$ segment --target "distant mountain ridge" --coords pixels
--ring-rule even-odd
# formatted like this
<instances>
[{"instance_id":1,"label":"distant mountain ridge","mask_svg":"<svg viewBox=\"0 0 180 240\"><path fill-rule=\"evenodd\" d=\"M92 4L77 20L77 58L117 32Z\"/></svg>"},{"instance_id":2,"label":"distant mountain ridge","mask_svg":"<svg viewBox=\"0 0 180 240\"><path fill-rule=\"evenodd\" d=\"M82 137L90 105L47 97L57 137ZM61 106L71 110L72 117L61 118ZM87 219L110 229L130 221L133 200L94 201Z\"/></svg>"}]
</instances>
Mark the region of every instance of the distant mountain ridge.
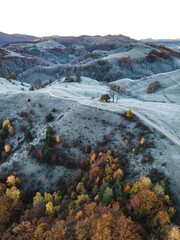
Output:
<instances>
[{"instance_id":1,"label":"distant mountain ridge","mask_svg":"<svg viewBox=\"0 0 180 240\"><path fill-rule=\"evenodd\" d=\"M0 45L4 45L5 44L17 42L22 41L33 40L37 39L37 37L29 35L21 34L8 34L1 32L0 33Z\"/></svg>"},{"instance_id":2,"label":"distant mountain ridge","mask_svg":"<svg viewBox=\"0 0 180 240\"><path fill-rule=\"evenodd\" d=\"M163 45L169 48L171 48L177 51L178 50L180 50L180 38L172 39L153 39L150 38L146 39L142 39L139 41L144 42L151 44L158 45Z\"/></svg>"}]
</instances>

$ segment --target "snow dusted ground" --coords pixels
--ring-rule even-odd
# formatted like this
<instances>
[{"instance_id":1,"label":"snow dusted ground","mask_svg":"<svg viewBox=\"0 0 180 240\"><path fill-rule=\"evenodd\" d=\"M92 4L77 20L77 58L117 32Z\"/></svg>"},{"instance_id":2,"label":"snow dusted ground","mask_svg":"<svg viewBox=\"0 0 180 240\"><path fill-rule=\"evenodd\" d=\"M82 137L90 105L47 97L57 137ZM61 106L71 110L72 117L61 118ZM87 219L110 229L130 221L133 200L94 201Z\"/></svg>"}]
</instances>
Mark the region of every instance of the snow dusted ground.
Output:
<instances>
[{"instance_id":1,"label":"snow dusted ground","mask_svg":"<svg viewBox=\"0 0 180 240\"><path fill-rule=\"evenodd\" d=\"M15 80L8 80L4 78L0 78L0 94L5 93L12 93L25 91L29 91L29 89L30 85L27 83L20 82Z\"/></svg>"},{"instance_id":2,"label":"snow dusted ground","mask_svg":"<svg viewBox=\"0 0 180 240\"><path fill-rule=\"evenodd\" d=\"M24 56L19 53L9 50L5 49L7 52L6 58L7 57L20 57L24 58Z\"/></svg>"},{"instance_id":3,"label":"snow dusted ground","mask_svg":"<svg viewBox=\"0 0 180 240\"><path fill-rule=\"evenodd\" d=\"M60 135L63 141L74 141L81 138L85 145L89 144L93 145L97 141L102 141L104 135L111 139L111 144L112 148L125 143L122 137L123 131L119 126L120 123L126 124L121 116L129 107L139 119L153 131L153 141L156 147L151 151L155 160L152 164L142 165L140 157L130 159L130 165L134 171L140 172L138 175L147 174L153 167L165 173L170 182L171 191L172 191L180 203L180 167L179 163L180 159L180 123L179 119L180 111L178 91L179 76L179 70L169 73L155 75L147 78L134 81L130 79L124 79L114 82L127 90L127 94L120 97L117 103L113 102L106 103L98 101L101 95L109 92L109 87L89 78L82 77L81 83L67 83L62 79L54 82L44 88L30 92L29 85L23 86L19 83L15 81L14 85L5 79L0 79L0 107L2 119L14 119L15 128L18 129L18 125L23 122L16 113L22 111L34 110L33 121L33 129L34 139L31 144L37 145L40 139L44 138L46 129L45 115L49 113L54 107L58 110L56 114L55 120L52 125ZM30 184L37 185L38 181L40 182L40 188L47 191L54 187L59 177L67 173L73 176L73 171L60 166L51 168L41 165L34 160L28 157L27 147L26 143L22 143L22 146L14 152L9 161L1 164L0 171L5 171L5 169L12 169L17 163L21 168L20 173L27 175L31 180ZM151 94L146 94L147 85L156 79L159 80L166 93L171 92L173 87L174 104L164 98L162 88L157 93ZM8 139L15 150L20 144L18 137L23 138L22 134L20 133L15 135L15 140ZM128 123L127 127L130 132L134 132L134 136L137 135L133 124ZM74 147L69 154L80 154L80 150ZM8 103L8 109L2 107ZM37 107L40 102L43 108ZM31 102L26 101L31 98ZM144 136L145 140L149 136ZM105 119L106 124L102 123ZM24 87L24 91L20 88ZM127 96L131 93L131 97Z\"/></svg>"},{"instance_id":4,"label":"snow dusted ground","mask_svg":"<svg viewBox=\"0 0 180 240\"><path fill-rule=\"evenodd\" d=\"M58 81L58 80L49 85L40 91L42 91L46 90L49 92L50 92L55 95L67 98L76 99L78 100L82 98L86 100L87 99L98 99L104 94L108 93L109 91L109 87L97 81L90 78L85 77L81 77L81 82L79 83L73 82L71 83L65 82L65 78L62 78L62 79Z\"/></svg>"},{"instance_id":5,"label":"snow dusted ground","mask_svg":"<svg viewBox=\"0 0 180 240\"><path fill-rule=\"evenodd\" d=\"M121 47L118 52L118 49L108 52L108 56L104 57L104 59L109 60L111 62L118 61L119 58L124 57L135 59L140 59L147 56L152 49L153 51L153 48L140 42L133 45L135 46L131 49L127 49L125 48L123 52Z\"/></svg>"},{"instance_id":6,"label":"snow dusted ground","mask_svg":"<svg viewBox=\"0 0 180 240\"><path fill-rule=\"evenodd\" d=\"M113 84L115 84L124 88L125 88L129 96L136 98L140 100L147 101L158 102L175 103L180 104L180 71L179 69L171 72L157 74L147 77L142 78L138 80L126 79L128 78L118 80L113 82ZM151 83L157 80L160 84L160 88L158 88L156 92L152 94L147 94L147 89L150 83Z\"/></svg>"},{"instance_id":7,"label":"snow dusted ground","mask_svg":"<svg viewBox=\"0 0 180 240\"><path fill-rule=\"evenodd\" d=\"M49 47L49 49L58 48L64 49L65 47L64 45L59 43L56 41L52 39L47 40L49 39L45 40L41 42L36 43L36 41L33 42L35 43L25 43L22 45L18 44L18 46L20 46L22 48L26 48L31 49L36 48L43 51L44 50L48 49ZM15 43L14 45L16 45Z\"/></svg>"}]
</instances>

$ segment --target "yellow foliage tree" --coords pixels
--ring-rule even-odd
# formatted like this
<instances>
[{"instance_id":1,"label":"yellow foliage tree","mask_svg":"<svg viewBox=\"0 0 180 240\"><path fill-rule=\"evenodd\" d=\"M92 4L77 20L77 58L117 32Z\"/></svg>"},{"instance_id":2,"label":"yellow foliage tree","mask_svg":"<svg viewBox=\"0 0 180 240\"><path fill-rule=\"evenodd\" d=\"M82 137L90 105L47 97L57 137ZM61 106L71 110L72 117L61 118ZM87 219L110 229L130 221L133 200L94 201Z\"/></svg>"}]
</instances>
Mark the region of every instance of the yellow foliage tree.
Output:
<instances>
[{"instance_id":1,"label":"yellow foliage tree","mask_svg":"<svg viewBox=\"0 0 180 240\"><path fill-rule=\"evenodd\" d=\"M18 189L14 186L11 188L6 190L6 195L13 199L15 201L19 201L20 199L20 193L19 189Z\"/></svg>"},{"instance_id":2,"label":"yellow foliage tree","mask_svg":"<svg viewBox=\"0 0 180 240\"><path fill-rule=\"evenodd\" d=\"M56 137L56 143L60 143L61 141L60 136L58 134Z\"/></svg>"},{"instance_id":3,"label":"yellow foliage tree","mask_svg":"<svg viewBox=\"0 0 180 240\"><path fill-rule=\"evenodd\" d=\"M37 203L42 202L43 202L43 198L40 192L37 192L35 197L33 199L33 206L35 207Z\"/></svg>"},{"instance_id":4,"label":"yellow foliage tree","mask_svg":"<svg viewBox=\"0 0 180 240\"><path fill-rule=\"evenodd\" d=\"M53 216L54 215L54 211L53 204L52 202L48 202L46 205L46 214L49 216Z\"/></svg>"},{"instance_id":5,"label":"yellow foliage tree","mask_svg":"<svg viewBox=\"0 0 180 240\"><path fill-rule=\"evenodd\" d=\"M142 146L145 142L144 136L140 141L140 143Z\"/></svg>"},{"instance_id":6,"label":"yellow foliage tree","mask_svg":"<svg viewBox=\"0 0 180 240\"><path fill-rule=\"evenodd\" d=\"M76 187L76 191L81 194L84 193L85 193L85 187L83 182L79 182L77 186Z\"/></svg>"},{"instance_id":7,"label":"yellow foliage tree","mask_svg":"<svg viewBox=\"0 0 180 240\"><path fill-rule=\"evenodd\" d=\"M50 229L51 230L47 232L46 235L45 239L48 240L61 240L65 239L65 236L67 229L65 222L62 220L58 221L57 221L55 225Z\"/></svg>"},{"instance_id":8,"label":"yellow foliage tree","mask_svg":"<svg viewBox=\"0 0 180 240\"><path fill-rule=\"evenodd\" d=\"M11 126L10 121L9 120L5 120L3 123L2 127L4 128L10 126Z\"/></svg>"},{"instance_id":9,"label":"yellow foliage tree","mask_svg":"<svg viewBox=\"0 0 180 240\"><path fill-rule=\"evenodd\" d=\"M116 172L115 171L113 176L114 180L116 178L120 178L118 179L122 180L123 174L123 170L119 168Z\"/></svg>"},{"instance_id":10,"label":"yellow foliage tree","mask_svg":"<svg viewBox=\"0 0 180 240\"><path fill-rule=\"evenodd\" d=\"M7 196L0 196L0 217L3 216L5 216L9 219L12 213L11 210L11 205L13 201L12 199Z\"/></svg>"},{"instance_id":11,"label":"yellow foliage tree","mask_svg":"<svg viewBox=\"0 0 180 240\"><path fill-rule=\"evenodd\" d=\"M8 131L11 136L15 135L14 134L14 130L12 126L9 127L8 125Z\"/></svg>"},{"instance_id":12,"label":"yellow foliage tree","mask_svg":"<svg viewBox=\"0 0 180 240\"><path fill-rule=\"evenodd\" d=\"M146 188L150 189L152 187L152 183L150 178L146 176L142 176L139 178L139 182L141 182Z\"/></svg>"},{"instance_id":13,"label":"yellow foliage tree","mask_svg":"<svg viewBox=\"0 0 180 240\"><path fill-rule=\"evenodd\" d=\"M49 224L47 223L40 223L37 227L34 234L34 238L32 239L38 240L45 239L45 234L49 226Z\"/></svg>"},{"instance_id":14,"label":"yellow foliage tree","mask_svg":"<svg viewBox=\"0 0 180 240\"><path fill-rule=\"evenodd\" d=\"M148 189L149 188L148 185L142 182L135 182L133 185L132 189L131 187L131 196L133 196L137 194L139 192L144 189Z\"/></svg>"},{"instance_id":15,"label":"yellow foliage tree","mask_svg":"<svg viewBox=\"0 0 180 240\"><path fill-rule=\"evenodd\" d=\"M4 148L6 153L8 153L11 149L10 145L5 145Z\"/></svg>"},{"instance_id":16,"label":"yellow foliage tree","mask_svg":"<svg viewBox=\"0 0 180 240\"><path fill-rule=\"evenodd\" d=\"M126 114L127 119L128 118L132 118L133 116L133 114L131 110L129 109Z\"/></svg>"},{"instance_id":17,"label":"yellow foliage tree","mask_svg":"<svg viewBox=\"0 0 180 240\"><path fill-rule=\"evenodd\" d=\"M52 195L50 193L46 193L45 191L44 196L44 202L46 203L54 201L53 200Z\"/></svg>"},{"instance_id":18,"label":"yellow foliage tree","mask_svg":"<svg viewBox=\"0 0 180 240\"><path fill-rule=\"evenodd\" d=\"M180 228L177 226L173 226L170 231L169 231L167 240L179 240L180 238Z\"/></svg>"},{"instance_id":19,"label":"yellow foliage tree","mask_svg":"<svg viewBox=\"0 0 180 240\"><path fill-rule=\"evenodd\" d=\"M6 181L9 186L15 186L16 180L15 176L13 175L9 176L8 175L7 181Z\"/></svg>"}]
</instances>

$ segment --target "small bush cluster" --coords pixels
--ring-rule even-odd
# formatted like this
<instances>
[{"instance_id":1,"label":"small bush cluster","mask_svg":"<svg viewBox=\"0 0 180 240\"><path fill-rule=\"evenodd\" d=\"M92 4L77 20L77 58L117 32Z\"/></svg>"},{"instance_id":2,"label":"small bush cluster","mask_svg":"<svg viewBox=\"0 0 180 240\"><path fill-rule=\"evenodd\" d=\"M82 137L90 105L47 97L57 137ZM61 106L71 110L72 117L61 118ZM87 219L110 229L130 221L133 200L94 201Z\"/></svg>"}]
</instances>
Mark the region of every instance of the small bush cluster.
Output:
<instances>
[{"instance_id":1,"label":"small bush cluster","mask_svg":"<svg viewBox=\"0 0 180 240\"><path fill-rule=\"evenodd\" d=\"M147 89L147 93L153 93L157 91L157 90L160 86L160 82L156 80L157 81L152 81L154 82L150 83Z\"/></svg>"},{"instance_id":2,"label":"small bush cluster","mask_svg":"<svg viewBox=\"0 0 180 240\"><path fill-rule=\"evenodd\" d=\"M151 63L155 62L157 60L165 60L169 58L176 57L180 57L180 53L164 46L162 45L160 46L154 46L156 47L160 50L159 51L154 49L155 50L153 50L142 60L150 62Z\"/></svg>"},{"instance_id":3,"label":"small bush cluster","mask_svg":"<svg viewBox=\"0 0 180 240\"><path fill-rule=\"evenodd\" d=\"M33 149L33 152L35 152L35 157L42 162L49 164L62 164L64 163L61 157L59 156L58 151L59 147L61 143L61 140L59 135L56 135L56 137L54 137L54 131L52 127L48 126L46 129L46 135L44 141L44 146L41 146L41 148L36 149Z\"/></svg>"},{"instance_id":4,"label":"small bush cluster","mask_svg":"<svg viewBox=\"0 0 180 240\"><path fill-rule=\"evenodd\" d=\"M133 115L132 111L131 110L130 108L126 113L126 118L131 119L132 119Z\"/></svg>"},{"instance_id":5,"label":"small bush cluster","mask_svg":"<svg viewBox=\"0 0 180 240\"><path fill-rule=\"evenodd\" d=\"M68 82L78 82L78 84L81 80L81 73L80 72L76 72L75 76L70 76L72 75L68 72L67 71L65 81Z\"/></svg>"},{"instance_id":6,"label":"small bush cluster","mask_svg":"<svg viewBox=\"0 0 180 240\"><path fill-rule=\"evenodd\" d=\"M110 96L107 94L105 94L101 96L100 100L103 101L108 102L110 100Z\"/></svg>"},{"instance_id":7,"label":"small bush cluster","mask_svg":"<svg viewBox=\"0 0 180 240\"><path fill-rule=\"evenodd\" d=\"M6 158L11 149L11 146L7 144L4 143L5 139L9 137L7 136L13 136L15 134L14 129L11 124L9 120L5 120L2 124L2 128L0 128L0 160Z\"/></svg>"},{"instance_id":8,"label":"small bush cluster","mask_svg":"<svg viewBox=\"0 0 180 240\"><path fill-rule=\"evenodd\" d=\"M46 120L46 122L50 122L54 120L54 118L52 114L50 113L48 114L47 114L45 118Z\"/></svg>"},{"instance_id":9,"label":"small bush cluster","mask_svg":"<svg viewBox=\"0 0 180 240\"><path fill-rule=\"evenodd\" d=\"M125 67L130 67L132 63L133 63L137 60L133 59L129 58L131 57L122 57L118 59L118 61L120 65L120 66Z\"/></svg>"},{"instance_id":10,"label":"small bush cluster","mask_svg":"<svg viewBox=\"0 0 180 240\"><path fill-rule=\"evenodd\" d=\"M25 132L24 136L26 141L29 142L33 140L33 137L30 131L30 130L27 129Z\"/></svg>"},{"instance_id":11,"label":"small bush cluster","mask_svg":"<svg viewBox=\"0 0 180 240\"><path fill-rule=\"evenodd\" d=\"M108 83L107 86L109 86L111 90L112 90L121 94L124 94L126 91L124 88L118 85L112 83Z\"/></svg>"}]
</instances>

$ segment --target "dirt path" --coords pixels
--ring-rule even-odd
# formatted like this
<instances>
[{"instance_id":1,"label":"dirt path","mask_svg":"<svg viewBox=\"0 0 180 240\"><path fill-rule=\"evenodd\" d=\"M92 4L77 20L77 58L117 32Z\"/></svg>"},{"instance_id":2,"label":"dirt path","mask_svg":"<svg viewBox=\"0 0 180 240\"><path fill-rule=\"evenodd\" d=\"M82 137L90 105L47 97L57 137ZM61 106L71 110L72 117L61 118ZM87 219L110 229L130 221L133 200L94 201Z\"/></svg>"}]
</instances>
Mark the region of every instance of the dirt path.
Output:
<instances>
[{"instance_id":1,"label":"dirt path","mask_svg":"<svg viewBox=\"0 0 180 240\"><path fill-rule=\"evenodd\" d=\"M103 106L107 107L106 109L109 111L113 111L116 109L122 109L127 111L130 108L122 106L118 104L110 103L100 102L96 100L91 99L91 100L84 97L85 98L81 97L74 98L64 97L58 96L46 90L45 92L49 94L50 96L61 99L73 101L77 101L79 103L83 105L89 105L84 100L89 101L94 104L94 107ZM172 141L179 146L180 146L179 132L177 135L178 135L177 137L171 134L170 132L159 126L154 122L146 117L141 113L138 111L146 111L148 110L142 108L137 108L131 107L132 112L138 117L149 125L151 126L160 132ZM172 124L172 130L176 129Z\"/></svg>"}]
</instances>

